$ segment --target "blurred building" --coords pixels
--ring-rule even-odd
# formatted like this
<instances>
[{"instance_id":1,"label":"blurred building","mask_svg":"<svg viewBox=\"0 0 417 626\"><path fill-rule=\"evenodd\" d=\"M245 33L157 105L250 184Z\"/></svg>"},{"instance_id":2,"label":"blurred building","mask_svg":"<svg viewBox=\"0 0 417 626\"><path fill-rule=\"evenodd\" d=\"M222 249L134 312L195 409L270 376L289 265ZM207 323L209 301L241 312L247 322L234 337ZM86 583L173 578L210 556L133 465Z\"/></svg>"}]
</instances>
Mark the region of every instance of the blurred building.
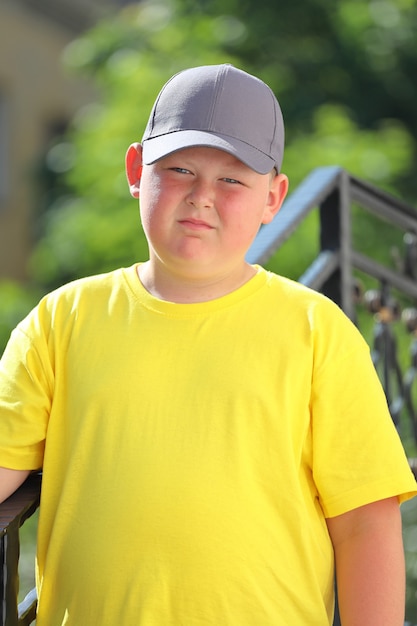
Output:
<instances>
[{"instance_id":1,"label":"blurred building","mask_svg":"<svg viewBox=\"0 0 417 626\"><path fill-rule=\"evenodd\" d=\"M115 0L1 0L0 7L0 279L9 278L24 280L26 275L26 265L33 239L33 213L36 209L36 174L39 163L53 137L61 132L79 107L97 98L92 86L70 75L65 69L61 60L64 48L107 13L117 8L123 2Z\"/></svg>"}]
</instances>

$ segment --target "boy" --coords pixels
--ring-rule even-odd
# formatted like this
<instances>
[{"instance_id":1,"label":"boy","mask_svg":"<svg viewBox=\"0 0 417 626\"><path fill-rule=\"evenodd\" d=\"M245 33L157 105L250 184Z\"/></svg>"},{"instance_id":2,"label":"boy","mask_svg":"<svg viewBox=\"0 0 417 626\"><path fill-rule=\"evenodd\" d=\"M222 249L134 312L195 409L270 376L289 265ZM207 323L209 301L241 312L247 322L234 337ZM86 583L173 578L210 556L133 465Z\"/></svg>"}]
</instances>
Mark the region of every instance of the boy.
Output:
<instances>
[{"instance_id":1,"label":"boy","mask_svg":"<svg viewBox=\"0 0 417 626\"><path fill-rule=\"evenodd\" d=\"M321 295L245 262L245 254L261 224L269 223L280 209L289 184L281 169L284 135L281 111L272 91L262 81L229 65L197 67L177 74L165 85L155 103L142 142L127 149L126 168L131 194L140 200L141 219L149 244L149 260L134 267L74 282L48 295L14 332L3 357L0 373L0 458L3 499L34 469L44 467L38 546L38 626L84 625L119 626L322 626L332 623L335 554L342 626L401 626L404 619L404 569L399 502L415 495L417 490L363 339L336 306Z\"/></svg>"}]
</instances>

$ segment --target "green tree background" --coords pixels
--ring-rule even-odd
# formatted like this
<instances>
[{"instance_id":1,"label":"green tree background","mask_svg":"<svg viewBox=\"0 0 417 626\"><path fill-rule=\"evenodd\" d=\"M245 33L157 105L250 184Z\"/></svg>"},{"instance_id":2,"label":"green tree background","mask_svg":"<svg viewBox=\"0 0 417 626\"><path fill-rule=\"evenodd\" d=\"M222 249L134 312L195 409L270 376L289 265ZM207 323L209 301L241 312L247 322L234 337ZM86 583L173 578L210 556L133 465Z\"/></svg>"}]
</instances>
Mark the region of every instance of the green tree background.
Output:
<instances>
[{"instance_id":1,"label":"green tree background","mask_svg":"<svg viewBox=\"0 0 417 626\"><path fill-rule=\"evenodd\" d=\"M415 204L417 193L415 162L417 150L416 77L417 61L417 0L292 0L154 0L128 5L109 19L103 21L67 48L63 60L69 71L81 73L95 81L101 95L97 102L79 111L64 134L56 138L39 167L39 196L34 201L36 243L29 263L29 284L0 283L0 351L11 330L42 294L73 278L108 270L146 258L147 247L139 219L138 207L128 194L124 171L124 154L130 142L140 141L152 103L162 84L175 72L194 65L230 62L261 77L271 85L281 103L286 124L287 147L283 167L294 189L314 167L339 164L351 173L392 192ZM312 218L269 266L276 271L297 278L315 252L317 225ZM389 228L376 234L366 217L359 216L355 229L362 245L377 253L398 243ZM417 571L412 572L415 582L409 595L408 610L417 616Z\"/></svg>"},{"instance_id":2,"label":"green tree background","mask_svg":"<svg viewBox=\"0 0 417 626\"><path fill-rule=\"evenodd\" d=\"M37 240L30 263L31 284L41 293L73 278L135 261L146 256L146 245L140 227L137 210L128 195L123 168L124 153L130 142L140 139L152 103L161 86L172 73L192 65L229 61L260 76L273 87L282 105L286 122L287 146L284 165L293 189L316 166L336 163L355 174L413 200L417 194L413 165L416 152L417 120L413 105L417 89L413 71L417 63L417 48L412 44L417 20L416 0L377 1L347 0L314 0L306 2L211 0L158 0L129 5L108 21L104 21L69 47L63 60L71 71L82 72L93 79L101 90L101 101L80 111L72 122L70 130L53 145L46 156L39 182L44 197L38 199ZM7 286L6 298L18 303L18 293Z\"/></svg>"},{"instance_id":3,"label":"green tree background","mask_svg":"<svg viewBox=\"0 0 417 626\"><path fill-rule=\"evenodd\" d=\"M281 102L286 123L287 145L283 170L289 175L292 189L316 166L337 164L356 175L414 201L417 195L417 183L413 170L416 153L417 119L413 106L417 89L414 77L417 64L417 49L413 42L417 24L417 0L344 0L279 1L229 0L154 0L129 5L68 46L63 61L70 71L82 73L94 80L102 95L98 102L78 112L67 133L57 138L40 165L38 185L40 191L34 208L36 241L29 265L29 285L0 283L0 298L4 304L0 322L0 346L4 346L11 328L41 294L73 278L106 270L145 258L147 250L136 207L128 195L123 166L125 150L132 141L140 140L153 101L162 84L175 72L191 65L230 62L258 75L271 85ZM304 255L299 256L299 244L287 245L285 254L270 262L273 269L297 278L307 258L315 254L314 221L309 221L301 233ZM377 246L383 247L385 234L379 233Z\"/></svg>"}]
</instances>

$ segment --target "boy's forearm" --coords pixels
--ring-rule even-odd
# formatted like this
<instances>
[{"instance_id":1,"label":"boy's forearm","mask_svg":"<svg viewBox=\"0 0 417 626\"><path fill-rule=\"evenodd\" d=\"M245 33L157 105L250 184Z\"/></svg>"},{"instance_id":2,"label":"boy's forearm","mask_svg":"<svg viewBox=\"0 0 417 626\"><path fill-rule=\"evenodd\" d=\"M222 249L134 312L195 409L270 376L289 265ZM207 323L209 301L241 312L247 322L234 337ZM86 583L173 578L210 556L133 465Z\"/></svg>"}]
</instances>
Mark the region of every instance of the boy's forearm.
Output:
<instances>
[{"instance_id":1,"label":"boy's forearm","mask_svg":"<svg viewBox=\"0 0 417 626\"><path fill-rule=\"evenodd\" d=\"M0 502L2 502L6 499L20 487L29 475L31 470L13 470L2 467L0 467Z\"/></svg>"},{"instance_id":2,"label":"boy's forearm","mask_svg":"<svg viewBox=\"0 0 417 626\"><path fill-rule=\"evenodd\" d=\"M382 626L404 626L405 590L405 569L401 527L401 517L396 499L389 499L353 511L348 519L333 518L328 521L329 530L333 540L335 551L339 605L342 626L368 626L373 623Z\"/></svg>"},{"instance_id":3,"label":"boy's forearm","mask_svg":"<svg viewBox=\"0 0 417 626\"><path fill-rule=\"evenodd\" d=\"M338 597L342 626L369 626L369 624L378 624L378 626L403 626L404 622L405 589L404 574L404 565L400 554L388 554L386 548L374 546L374 548L366 541L358 541L344 551L340 550L337 559Z\"/></svg>"}]
</instances>

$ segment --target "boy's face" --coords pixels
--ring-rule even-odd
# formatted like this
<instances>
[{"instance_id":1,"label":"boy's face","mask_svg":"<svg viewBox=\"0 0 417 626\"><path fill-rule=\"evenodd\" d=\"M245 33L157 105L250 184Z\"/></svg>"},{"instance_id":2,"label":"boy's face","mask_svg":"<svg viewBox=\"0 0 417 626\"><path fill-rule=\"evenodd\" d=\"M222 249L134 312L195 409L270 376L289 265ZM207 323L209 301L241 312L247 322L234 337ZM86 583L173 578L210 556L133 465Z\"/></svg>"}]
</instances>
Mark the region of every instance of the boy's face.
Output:
<instances>
[{"instance_id":1,"label":"boy's face","mask_svg":"<svg viewBox=\"0 0 417 626\"><path fill-rule=\"evenodd\" d=\"M224 275L241 270L245 265L245 256L261 224L270 222L278 211L286 194L288 182L284 175L260 175L226 152L212 148L200 147L187 148L170 155L151 165L144 165L140 176L137 172L142 148L136 144L129 149L137 152L136 160L133 153L127 155L127 169L132 195L140 197L140 209L143 226L150 248L150 261L158 268L174 275L195 280Z\"/></svg>"}]
</instances>

